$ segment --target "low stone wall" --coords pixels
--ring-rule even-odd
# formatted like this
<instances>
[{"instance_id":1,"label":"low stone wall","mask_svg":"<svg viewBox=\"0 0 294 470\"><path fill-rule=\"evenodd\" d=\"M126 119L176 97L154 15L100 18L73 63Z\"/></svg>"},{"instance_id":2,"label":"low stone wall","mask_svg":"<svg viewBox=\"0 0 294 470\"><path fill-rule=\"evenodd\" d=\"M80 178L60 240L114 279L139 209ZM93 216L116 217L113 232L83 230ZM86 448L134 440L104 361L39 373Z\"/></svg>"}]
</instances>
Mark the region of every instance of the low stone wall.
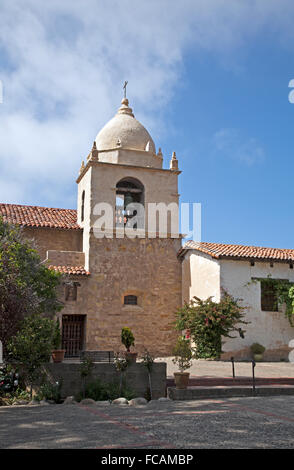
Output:
<instances>
[{"instance_id":1,"label":"low stone wall","mask_svg":"<svg viewBox=\"0 0 294 470\"><path fill-rule=\"evenodd\" d=\"M88 358L94 362L106 362L110 363L110 362L114 363L114 352L112 351L101 351L89 350L85 350L80 353L80 359L83 360L87 358Z\"/></svg>"},{"instance_id":2,"label":"low stone wall","mask_svg":"<svg viewBox=\"0 0 294 470\"><path fill-rule=\"evenodd\" d=\"M48 379L53 383L62 379L62 387L61 391L62 397L77 395L82 389L82 382L80 372L81 363L70 363L65 362L61 363L49 363L44 366L48 375ZM124 374L127 386L135 392L136 396L145 396L149 383L147 369L140 363L134 363L128 367ZM151 376L153 397L155 399L166 396L166 363L154 363ZM87 379L88 383L98 378L103 382L110 382L119 381L120 376L113 363L94 363L91 375Z\"/></svg>"}]
</instances>

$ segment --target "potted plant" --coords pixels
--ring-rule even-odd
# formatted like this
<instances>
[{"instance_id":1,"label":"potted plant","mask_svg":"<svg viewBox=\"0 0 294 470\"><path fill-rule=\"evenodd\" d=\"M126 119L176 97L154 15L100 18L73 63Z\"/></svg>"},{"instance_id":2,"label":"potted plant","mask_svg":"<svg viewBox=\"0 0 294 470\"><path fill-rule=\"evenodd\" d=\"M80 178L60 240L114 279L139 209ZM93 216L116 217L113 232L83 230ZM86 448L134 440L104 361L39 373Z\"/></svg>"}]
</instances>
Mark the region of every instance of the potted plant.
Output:
<instances>
[{"instance_id":1,"label":"potted plant","mask_svg":"<svg viewBox=\"0 0 294 470\"><path fill-rule=\"evenodd\" d=\"M178 364L180 371L174 373L175 384L177 389L183 389L187 388L189 380L189 372L183 372L187 369L191 367L192 363L191 361L193 356L192 351L189 340L188 340L183 336L179 336L176 344L173 350L173 355L175 356L173 360L173 364Z\"/></svg>"},{"instance_id":2,"label":"potted plant","mask_svg":"<svg viewBox=\"0 0 294 470\"><path fill-rule=\"evenodd\" d=\"M136 362L137 354L138 353L132 352L130 351L130 347L135 345L134 344L135 339L133 334L130 328L126 327L123 327L121 333L121 339L122 343L126 348L125 356L127 360L131 363Z\"/></svg>"},{"instance_id":3,"label":"potted plant","mask_svg":"<svg viewBox=\"0 0 294 470\"><path fill-rule=\"evenodd\" d=\"M59 321L59 319L57 318L53 335L52 344L53 348L52 353L52 358L54 363L59 363L63 361L65 352L67 352L63 349L61 349L62 338L61 333Z\"/></svg>"},{"instance_id":4,"label":"potted plant","mask_svg":"<svg viewBox=\"0 0 294 470\"><path fill-rule=\"evenodd\" d=\"M258 362L258 361L262 361L264 352L265 351L265 347L262 345L258 343L253 343L250 348L253 355L254 360Z\"/></svg>"}]
</instances>

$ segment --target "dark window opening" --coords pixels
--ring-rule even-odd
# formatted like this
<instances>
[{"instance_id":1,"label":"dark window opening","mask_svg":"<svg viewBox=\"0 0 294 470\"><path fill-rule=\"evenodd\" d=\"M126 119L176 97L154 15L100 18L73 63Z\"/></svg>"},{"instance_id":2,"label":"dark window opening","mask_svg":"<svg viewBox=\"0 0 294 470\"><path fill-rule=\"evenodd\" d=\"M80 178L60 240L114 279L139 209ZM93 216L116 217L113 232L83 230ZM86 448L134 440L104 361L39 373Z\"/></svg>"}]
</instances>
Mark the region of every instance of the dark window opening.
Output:
<instances>
[{"instance_id":1,"label":"dark window opening","mask_svg":"<svg viewBox=\"0 0 294 470\"><path fill-rule=\"evenodd\" d=\"M83 191L82 194L81 212L81 221L84 221L84 211L85 195L85 191Z\"/></svg>"},{"instance_id":2,"label":"dark window opening","mask_svg":"<svg viewBox=\"0 0 294 470\"><path fill-rule=\"evenodd\" d=\"M124 304L127 305L137 305L137 296L133 295L128 295L124 297Z\"/></svg>"},{"instance_id":3,"label":"dark window opening","mask_svg":"<svg viewBox=\"0 0 294 470\"><path fill-rule=\"evenodd\" d=\"M278 297L274 281L272 283L269 279L265 281L261 280L261 309L262 311L266 311L277 312L278 310Z\"/></svg>"}]
</instances>

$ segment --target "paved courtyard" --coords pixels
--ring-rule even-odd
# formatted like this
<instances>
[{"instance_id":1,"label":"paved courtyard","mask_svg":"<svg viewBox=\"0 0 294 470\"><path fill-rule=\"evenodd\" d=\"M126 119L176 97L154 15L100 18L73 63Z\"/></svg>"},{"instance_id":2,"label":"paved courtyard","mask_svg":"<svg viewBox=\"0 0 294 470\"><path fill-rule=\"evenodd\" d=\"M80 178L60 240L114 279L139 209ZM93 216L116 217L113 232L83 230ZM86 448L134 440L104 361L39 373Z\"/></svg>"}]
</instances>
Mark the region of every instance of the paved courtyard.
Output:
<instances>
[{"instance_id":1,"label":"paved courtyard","mask_svg":"<svg viewBox=\"0 0 294 470\"><path fill-rule=\"evenodd\" d=\"M249 448L294 448L294 396L281 397L250 397L182 402L158 402L141 407L137 407L102 404L88 405L57 405L13 406L0 408L0 449L22 449L69 448L130 449L134 448L157 449L222 448L226 449Z\"/></svg>"},{"instance_id":2,"label":"paved courtyard","mask_svg":"<svg viewBox=\"0 0 294 470\"><path fill-rule=\"evenodd\" d=\"M191 368L187 370L192 377L232 377L232 365L231 361L220 361L198 360L193 360ZM294 363L290 362L256 362L255 373L256 377L270 377L274 378L289 377L294 377ZM235 371L236 377L252 377L252 364L249 360L248 362L243 361L241 362L235 362ZM165 357L161 358L157 358L156 362L167 362L167 375L171 376L178 370L178 366L172 363L172 357Z\"/></svg>"}]
</instances>

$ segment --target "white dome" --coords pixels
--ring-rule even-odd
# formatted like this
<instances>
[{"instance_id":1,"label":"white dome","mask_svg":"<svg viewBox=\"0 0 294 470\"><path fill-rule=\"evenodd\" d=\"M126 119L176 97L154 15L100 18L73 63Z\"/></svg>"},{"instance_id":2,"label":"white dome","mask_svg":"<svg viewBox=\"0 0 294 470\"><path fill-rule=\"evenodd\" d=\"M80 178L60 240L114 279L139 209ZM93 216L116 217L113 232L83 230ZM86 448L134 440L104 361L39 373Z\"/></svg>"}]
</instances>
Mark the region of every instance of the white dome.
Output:
<instances>
[{"instance_id":1,"label":"white dome","mask_svg":"<svg viewBox=\"0 0 294 470\"><path fill-rule=\"evenodd\" d=\"M132 109L128 107L128 101L125 97L122 101L122 105L119 109L117 114L101 129L96 138L96 144L98 151L119 148L134 150L139 150L148 151L155 154L155 145L149 133L140 122L136 120L132 112Z\"/></svg>"}]
</instances>

